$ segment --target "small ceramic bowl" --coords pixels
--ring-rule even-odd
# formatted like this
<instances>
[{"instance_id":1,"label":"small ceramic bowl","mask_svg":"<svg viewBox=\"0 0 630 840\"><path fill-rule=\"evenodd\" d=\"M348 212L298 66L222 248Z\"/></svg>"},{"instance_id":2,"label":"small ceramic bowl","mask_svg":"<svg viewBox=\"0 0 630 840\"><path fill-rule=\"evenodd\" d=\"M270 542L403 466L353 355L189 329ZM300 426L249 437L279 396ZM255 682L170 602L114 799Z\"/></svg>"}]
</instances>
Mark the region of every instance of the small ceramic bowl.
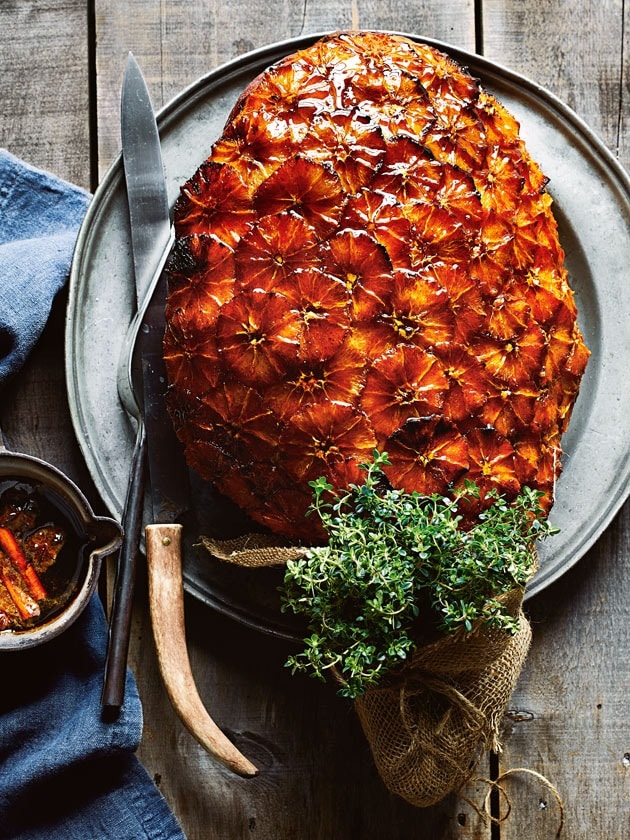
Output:
<instances>
[{"instance_id":1,"label":"small ceramic bowl","mask_svg":"<svg viewBox=\"0 0 630 840\"><path fill-rule=\"evenodd\" d=\"M67 533L64 562L67 574L62 591L46 614L32 626L24 629L5 629L0 632L0 652L30 648L55 638L72 624L85 608L97 586L102 558L114 552L121 544L121 529L117 522L107 517L96 516L83 494L72 481L54 466L35 457L14 453L0 447L0 491L15 484L32 488L36 496L50 513L57 526L63 526Z\"/></svg>"}]
</instances>

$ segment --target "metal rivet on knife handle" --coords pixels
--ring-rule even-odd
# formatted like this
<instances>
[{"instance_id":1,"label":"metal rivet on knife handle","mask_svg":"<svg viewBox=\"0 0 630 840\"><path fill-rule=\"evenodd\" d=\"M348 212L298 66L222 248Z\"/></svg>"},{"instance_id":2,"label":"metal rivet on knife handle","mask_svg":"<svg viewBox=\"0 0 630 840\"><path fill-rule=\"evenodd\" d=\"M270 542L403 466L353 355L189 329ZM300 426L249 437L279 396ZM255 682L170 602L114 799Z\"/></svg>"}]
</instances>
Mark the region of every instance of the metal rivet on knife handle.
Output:
<instances>
[{"instance_id":1,"label":"metal rivet on knife handle","mask_svg":"<svg viewBox=\"0 0 630 840\"><path fill-rule=\"evenodd\" d=\"M258 775L258 770L229 740L210 717L199 696L191 669L186 645L184 615L184 601L181 556L181 526L177 524L148 525L145 532L149 583L149 597L153 631L162 677L170 700L179 717L192 735L207 751L235 773L245 777Z\"/></svg>"}]
</instances>

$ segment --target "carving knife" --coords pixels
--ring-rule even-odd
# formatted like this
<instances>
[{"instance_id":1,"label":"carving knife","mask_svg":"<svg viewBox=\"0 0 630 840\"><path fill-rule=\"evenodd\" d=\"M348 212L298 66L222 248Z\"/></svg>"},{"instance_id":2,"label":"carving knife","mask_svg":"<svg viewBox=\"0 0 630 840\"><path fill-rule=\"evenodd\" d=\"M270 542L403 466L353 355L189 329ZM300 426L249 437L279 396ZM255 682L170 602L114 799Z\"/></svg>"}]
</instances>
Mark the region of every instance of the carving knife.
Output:
<instances>
[{"instance_id":1,"label":"carving knife","mask_svg":"<svg viewBox=\"0 0 630 840\"><path fill-rule=\"evenodd\" d=\"M182 522L192 523L190 495L188 472L181 443L177 438L166 405L167 378L163 356L163 338L165 326L166 286L165 278L161 278L152 295L136 337L135 354L141 358L141 376L133 376L134 364L130 365L133 391L141 392L142 412L145 426L151 514L151 523L146 526L145 535L151 620L158 661L163 681L172 706L188 730L207 751L235 773L245 777L255 776L258 770L228 739L209 715L197 691L187 651L184 616L184 599L182 565Z\"/></svg>"},{"instance_id":2,"label":"carving knife","mask_svg":"<svg viewBox=\"0 0 630 840\"><path fill-rule=\"evenodd\" d=\"M131 54L127 62L122 99L122 123L123 155L129 205L138 305L138 311L129 329L118 373L119 394L128 411L136 416L139 432L137 439L140 461L147 460L152 519L145 531L151 620L161 674L171 703L185 726L205 749L235 773L245 777L257 776L257 769L222 732L207 712L198 694L191 670L186 646L181 548L182 518L190 506L187 465L166 408L166 375L163 358L163 338L165 326L166 285L162 271L173 241L158 135L148 93L138 65ZM132 548L138 549L142 507L135 514ZM132 473L131 483L143 488L142 475ZM137 490L129 492L129 497L144 495Z\"/></svg>"},{"instance_id":3,"label":"carving knife","mask_svg":"<svg viewBox=\"0 0 630 840\"><path fill-rule=\"evenodd\" d=\"M123 163L129 213L135 292L137 311L122 351L120 367L125 368L131 361L135 337L142 325L142 318L174 241L157 124L146 84L134 56L130 53L127 60L121 95L121 132ZM142 525L146 452L146 437L142 415L135 405L129 388L119 388L122 403L136 420L136 433L122 522L123 542L119 556L111 612L107 655L101 703L110 710L118 711L124 700L126 671L135 579ZM119 376L119 382L126 386L126 372Z\"/></svg>"}]
</instances>

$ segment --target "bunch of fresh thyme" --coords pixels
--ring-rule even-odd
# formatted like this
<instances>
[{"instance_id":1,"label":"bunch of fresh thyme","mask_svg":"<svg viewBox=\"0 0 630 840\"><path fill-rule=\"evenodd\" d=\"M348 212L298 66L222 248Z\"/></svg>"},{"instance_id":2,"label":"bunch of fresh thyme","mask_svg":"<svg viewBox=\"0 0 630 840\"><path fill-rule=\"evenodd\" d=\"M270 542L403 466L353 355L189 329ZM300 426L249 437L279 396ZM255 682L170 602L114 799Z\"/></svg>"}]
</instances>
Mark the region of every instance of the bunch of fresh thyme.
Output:
<instances>
[{"instance_id":1,"label":"bunch of fresh thyme","mask_svg":"<svg viewBox=\"0 0 630 840\"><path fill-rule=\"evenodd\" d=\"M324 671L333 667L344 681L340 693L350 699L361 695L371 686L378 684L387 671L401 666L417 645L427 641L427 633L445 634L480 623L514 633L517 628L516 619L507 613L499 596L517 587L523 587L536 567L535 541L554 533L539 505L540 493L527 488L510 504L496 494L493 504L479 516L479 521L467 530L460 527L459 499L478 493L470 481L453 499L405 492L388 487L382 467L389 464L386 453L374 452L373 462L365 465L365 482L337 496L323 477L311 483L315 496L310 511L318 514L330 540L325 546L311 548L304 558L288 562L284 583L284 608L306 616L310 636L305 639L305 651L289 658L287 665L295 671L303 669L324 680Z\"/></svg>"}]
</instances>

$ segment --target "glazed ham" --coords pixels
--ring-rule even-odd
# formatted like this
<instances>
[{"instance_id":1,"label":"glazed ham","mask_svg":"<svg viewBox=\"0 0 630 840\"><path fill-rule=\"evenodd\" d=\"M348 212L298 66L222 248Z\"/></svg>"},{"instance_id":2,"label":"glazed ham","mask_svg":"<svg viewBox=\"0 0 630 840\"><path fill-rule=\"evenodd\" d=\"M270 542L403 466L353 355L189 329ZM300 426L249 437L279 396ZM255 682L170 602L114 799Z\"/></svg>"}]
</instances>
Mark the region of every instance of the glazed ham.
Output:
<instances>
[{"instance_id":1,"label":"glazed ham","mask_svg":"<svg viewBox=\"0 0 630 840\"><path fill-rule=\"evenodd\" d=\"M369 32L332 35L274 65L252 82L239 99L209 157L182 189L175 210L177 244L170 262L165 344L170 412L190 465L240 506L254 520L280 534L312 541L315 526L305 515L312 498L308 482L323 475L337 489L362 480L359 467L377 449L389 453L391 485L424 494L448 494L469 478L481 491L475 517L493 489L512 500L524 484L541 490L548 511L561 467L561 434L566 430L589 354L579 330L545 177L527 153L514 118L462 68L435 48L395 36Z\"/></svg>"}]
</instances>

